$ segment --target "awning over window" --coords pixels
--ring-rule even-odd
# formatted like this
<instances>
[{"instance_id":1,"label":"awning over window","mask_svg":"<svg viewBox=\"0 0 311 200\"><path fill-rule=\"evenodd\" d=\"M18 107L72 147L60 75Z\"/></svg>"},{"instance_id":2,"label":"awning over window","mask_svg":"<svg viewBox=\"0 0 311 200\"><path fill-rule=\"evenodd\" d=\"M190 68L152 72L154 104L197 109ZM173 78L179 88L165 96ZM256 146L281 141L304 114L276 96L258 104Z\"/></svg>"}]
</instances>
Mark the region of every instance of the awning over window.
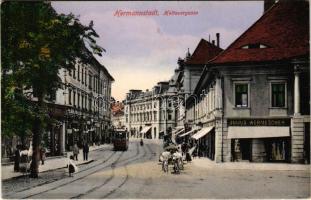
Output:
<instances>
[{"instance_id":1,"label":"awning over window","mask_svg":"<svg viewBox=\"0 0 311 200\"><path fill-rule=\"evenodd\" d=\"M193 133L199 129L194 129L192 130L187 132L179 136L179 137L183 137L192 133Z\"/></svg>"},{"instance_id":2,"label":"awning over window","mask_svg":"<svg viewBox=\"0 0 311 200\"><path fill-rule=\"evenodd\" d=\"M182 126L178 126L174 128L172 132L172 134L175 134L181 130L185 128Z\"/></svg>"},{"instance_id":3,"label":"awning over window","mask_svg":"<svg viewBox=\"0 0 311 200\"><path fill-rule=\"evenodd\" d=\"M214 127L215 126L209 126L211 127L207 127L203 128L191 137L196 140L197 140L209 133Z\"/></svg>"},{"instance_id":4,"label":"awning over window","mask_svg":"<svg viewBox=\"0 0 311 200\"><path fill-rule=\"evenodd\" d=\"M289 137L290 135L290 129L289 127L285 127L279 126L280 127L274 126L263 126L249 127L245 127L229 126L228 131L228 139L239 138L262 138L281 137Z\"/></svg>"},{"instance_id":5,"label":"awning over window","mask_svg":"<svg viewBox=\"0 0 311 200\"><path fill-rule=\"evenodd\" d=\"M176 136L184 132L184 128L182 128L182 129L176 132L175 135Z\"/></svg>"},{"instance_id":6,"label":"awning over window","mask_svg":"<svg viewBox=\"0 0 311 200\"><path fill-rule=\"evenodd\" d=\"M151 128L151 126L147 126L143 128L141 132L141 133L145 133L149 131Z\"/></svg>"}]
</instances>

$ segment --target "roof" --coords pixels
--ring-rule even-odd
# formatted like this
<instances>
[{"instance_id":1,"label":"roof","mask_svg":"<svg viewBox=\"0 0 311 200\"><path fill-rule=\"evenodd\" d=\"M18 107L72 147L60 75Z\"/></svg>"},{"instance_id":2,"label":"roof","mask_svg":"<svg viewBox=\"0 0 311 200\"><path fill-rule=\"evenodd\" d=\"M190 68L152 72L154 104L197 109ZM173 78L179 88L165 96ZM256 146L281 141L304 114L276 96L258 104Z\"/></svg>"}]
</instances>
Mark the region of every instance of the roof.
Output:
<instances>
[{"instance_id":1,"label":"roof","mask_svg":"<svg viewBox=\"0 0 311 200\"><path fill-rule=\"evenodd\" d=\"M277 61L308 55L309 53L309 3L304 1L296 1L292 2L288 1L280 1L273 6L258 20L237 39L224 51L217 56L211 63L219 64L222 63L250 62L269 61ZM267 46L267 48L262 48L242 49L241 47L251 44L261 44Z\"/></svg>"},{"instance_id":2,"label":"roof","mask_svg":"<svg viewBox=\"0 0 311 200\"><path fill-rule=\"evenodd\" d=\"M207 41L203 39L201 39L198 45L190 58L190 59L185 62L187 64L205 64L216 56L221 52L224 50Z\"/></svg>"}]
</instances>

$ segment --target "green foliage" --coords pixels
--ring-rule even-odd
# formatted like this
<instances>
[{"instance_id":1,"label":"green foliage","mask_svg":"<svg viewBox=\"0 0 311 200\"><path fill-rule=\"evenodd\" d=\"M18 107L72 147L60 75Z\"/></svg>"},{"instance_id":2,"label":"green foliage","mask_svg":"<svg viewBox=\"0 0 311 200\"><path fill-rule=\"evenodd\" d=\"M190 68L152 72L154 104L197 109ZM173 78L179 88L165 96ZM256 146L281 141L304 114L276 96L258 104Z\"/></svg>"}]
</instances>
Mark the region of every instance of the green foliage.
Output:
<instances>
[{"instance_id":1,"label":"green foliage","mask_svg":"<svg viewBox=\"0 0 311 200\"><path fill-rule=\"evenodd\" d=\"M49 2L39 2L5 1L1 7L1 38L2 66L1 70L2 74L1 86L2 92L1 100L2 108L2 133L8 136L13 134L24 135L31 130L33 133L34 147L41 142L41 131L45 124L50 120L48 116L44 101L47 96L55 94L56 90L62 85L58 72L62 69L72 69L77 62L81 62L86 64L91 63L92 54L100 55L104 49L97 45L95 38L99 38L93 27L93 21L87 26L82 25L79 20L72 14L67 15L61 14L57 14ZM38 97L36 102L29 100L33 96Z\"/></svg>"}]
</instances>

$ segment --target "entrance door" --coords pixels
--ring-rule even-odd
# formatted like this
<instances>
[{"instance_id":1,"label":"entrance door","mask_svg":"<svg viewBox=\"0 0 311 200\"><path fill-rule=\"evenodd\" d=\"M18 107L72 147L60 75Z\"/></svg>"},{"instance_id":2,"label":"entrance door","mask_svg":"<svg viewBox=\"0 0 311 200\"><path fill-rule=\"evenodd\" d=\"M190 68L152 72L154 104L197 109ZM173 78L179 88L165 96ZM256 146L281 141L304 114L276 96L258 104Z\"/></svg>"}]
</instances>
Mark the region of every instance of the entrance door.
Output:
<instances>
[{"instance_id":1,"label":"entrance door","mask_svg":"<svg viewBox=\"0 0 311 200\"><path fill-rule=\"evenodd\" d=\"M242 160L251 160L251 140L249 139L241 139L240 142L240 147Z\"/></svg>"}]
</instances>

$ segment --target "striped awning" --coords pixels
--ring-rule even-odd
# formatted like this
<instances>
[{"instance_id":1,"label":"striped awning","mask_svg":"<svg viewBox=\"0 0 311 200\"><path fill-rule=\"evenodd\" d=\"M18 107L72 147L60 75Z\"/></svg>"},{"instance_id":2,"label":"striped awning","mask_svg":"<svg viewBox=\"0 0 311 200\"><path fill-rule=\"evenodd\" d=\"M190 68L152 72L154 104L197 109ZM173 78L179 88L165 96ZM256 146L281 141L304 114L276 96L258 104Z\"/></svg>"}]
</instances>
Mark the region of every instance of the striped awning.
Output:
<instances>
[{"instance_id":1,"label":"striped awning","mask_svg":"<svg viewBox=\"0 0 311 200\"><path fill-rule=\"evenodd\" d=\"M201 138L210 132L214 127L215 126L212 126L203 128L191 137L196 140L197 140Z\"/></svg>"},{"instance_id":2,"label":"striped awning","mask_svg":"<svg viewBox=\"0 0 311 200\"><path fill-rule=\"evenodd\" d=\"M148 126L144 127L141 131L141 133L145 133L149 131L151 128L151 126Z\"/></svg>"},{"instance_id":3,"label":"striped awning","mask_svg":"<svg viewBox=\"0 0 311 200\"><path fill-rule=\"evenodd\" d=\"M200 129L194 129L192 130L191 130L181 135L179 135L179 137L183 137L193 133L199 130Z\"/></svg>"}]
</instances>

